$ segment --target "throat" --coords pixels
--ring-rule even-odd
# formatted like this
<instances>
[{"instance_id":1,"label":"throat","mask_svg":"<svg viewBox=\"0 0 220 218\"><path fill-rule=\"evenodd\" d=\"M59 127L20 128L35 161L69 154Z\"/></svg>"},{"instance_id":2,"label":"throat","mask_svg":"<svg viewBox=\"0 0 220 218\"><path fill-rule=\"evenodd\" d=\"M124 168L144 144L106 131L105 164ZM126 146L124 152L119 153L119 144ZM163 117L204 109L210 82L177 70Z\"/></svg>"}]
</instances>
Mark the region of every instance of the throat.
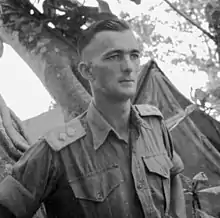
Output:
<instances>
[{"instance_id":1,"label":"throat","mask_svg":"<svg viewBox=\"0 0 220 218\"><path fill-rule=\"evenodd\" d=\"M106 120L113 128L115 130L119 137L120 138L127 142L128 142L129 138L129 124L130 120L131 104L130 100L116 104L110 104L109 102L105 101L105 105L104 102L97 101L95 98L95 105L102 115Z\"/></svg>"},{"instance_id":2,"label":"throat","mask_svg":"<svg viewBox=\"0 0 220 218\"><path fill-rule=\"evenodd\" d=\"M127 134L122 134L121 136L124 141L128 144L129 142L129 132L125 133Z\"/></svg>"},{"instance_id":3,"label":"throat","mask_svg":"<svg viewBox=\"0 0 220 218\"><path fill-rule=\"evenodd\" d=\"M117 130L115 130L118 135L118 137L127 143L129 142L130 135L130 131L128 127L126 130L122 131L122 129L120 130L115 129Z\"/></svg>"}]
</instances>

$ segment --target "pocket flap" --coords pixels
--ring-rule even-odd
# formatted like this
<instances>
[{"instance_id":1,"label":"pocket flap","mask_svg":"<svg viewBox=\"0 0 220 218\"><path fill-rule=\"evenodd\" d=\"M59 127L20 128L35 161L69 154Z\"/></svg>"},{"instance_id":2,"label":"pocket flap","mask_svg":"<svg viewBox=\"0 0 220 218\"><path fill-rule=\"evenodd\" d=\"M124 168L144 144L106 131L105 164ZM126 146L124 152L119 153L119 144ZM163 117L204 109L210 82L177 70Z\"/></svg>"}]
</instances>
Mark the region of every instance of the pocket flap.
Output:
<instances>
[{"instance_id":1,"label":"pocket flap","mask_svg":"<svg viewBox=\"0 0 220 218\"><path fill-rule=\"evenodd\" d=\"M123 178L120 168L116 165L115 167L98 172L92 173L92 175L87 175L89 176L82 177L77 180L71 182L70 184L73 191L76 197L76 198L81 199L93 201L100 202L104 201L109 194L124 181Z\"/></svg>"},{"instance_id":2,"label":"pocket flap","mask_svg":"<svg viewBox=\"0 0 220 218\"><path fill-rule=\"evenodd\" d=\"M150 172L155 173L165 178L169 178L170 174L170 170L173 166L172 162L166 154L160 154L162 155L150 156L152 157L146 156L148 157L144 156L142 157L145 164L145 165Z\"/></svg>"}]
</instances>

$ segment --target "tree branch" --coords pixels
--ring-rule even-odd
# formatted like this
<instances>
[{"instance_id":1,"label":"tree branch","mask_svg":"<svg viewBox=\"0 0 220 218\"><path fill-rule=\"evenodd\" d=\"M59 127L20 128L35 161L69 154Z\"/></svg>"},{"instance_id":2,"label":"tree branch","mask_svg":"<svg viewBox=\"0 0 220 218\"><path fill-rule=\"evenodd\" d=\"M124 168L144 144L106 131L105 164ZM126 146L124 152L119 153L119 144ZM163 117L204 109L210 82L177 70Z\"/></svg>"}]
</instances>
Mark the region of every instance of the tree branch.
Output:
<instances>
[{"instance_id":1,"label":"tree branch","mask_svg":"<svg viewBox=\"0 0 220 218\"><path fill-rule=\"evenodd\" d=\"M27 131L26 131L24 126L22 122L13 111L9 108L10 115L12 120L13 124L14 127L17 131L26 141L30 146L32 143L32 141L27 133Z\"/></svg>"},{"instance_id":2,"label":"tree branch","mask_svg":"<svg viewBox=\"0 0 220 218\"><path fill-rule=\"evenodd\" d=\"M203 36L205 43L207 47L210 59L213 59L214 58L212 53L212 49L210 47L208 43L209 42L207 37L208 36L204 34L201 36ZM199 22L198 16L196 16L196 21ZM217 61L216 59L215 61Z\"/></svg>"},{"instance_id":3,"label":"tree branch","mask_svg":"<svg viewBox=\"0 0 220 218\"><path fill-rule=\"evenodd\" d=\"M0 137L1 147L3 147L3 148L11 159L15 161L19 161L17 160L21 157L22 153L23 152L21 152L17 149L15 147L9 136L7 134L5 130L5 128L3 124L3 121L0 115Z\"/></svg>"},{"instance_id":4,"label":"tree branch","mask_svg":"<svg viewBox=\"0 0 220 218\"><path fill-rule=\"evenodd\" d=\"M217 42L214 36L212 35L196 23L192 20L185 14L176 8L172 3L167 0L164 0L170 7L180 15L183 17L193 25L195 26L200 30L211 39L216 43L217 43Z\"/></svg>"},{"instance_id":5,"label":"tree branch","mask_svg":"<svg viewBox=\"0 0 220 218\"><path fill-rule=\"evenodd\" d=\"M5 128L7 134L10 138L16 148L22 152L28 149L30 146L22 135L16 131L17 130L13 127L11 118L9 109L8 108L2 96L0 96L0 113L2 117L2 121L3 125Z\"/></svg>"}]
</instances>

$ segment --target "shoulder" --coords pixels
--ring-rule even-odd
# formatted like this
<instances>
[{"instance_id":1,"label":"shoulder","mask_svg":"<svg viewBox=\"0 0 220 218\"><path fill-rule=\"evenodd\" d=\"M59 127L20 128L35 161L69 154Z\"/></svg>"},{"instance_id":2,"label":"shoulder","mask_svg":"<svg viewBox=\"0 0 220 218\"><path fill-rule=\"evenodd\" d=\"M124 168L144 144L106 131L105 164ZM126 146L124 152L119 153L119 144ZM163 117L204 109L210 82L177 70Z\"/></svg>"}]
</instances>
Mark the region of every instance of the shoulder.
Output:
<instances>
[{"instance_id":1,"label":"shoulder","mask_svg":"<svg viewBox=\"0 0 220 218\"><path fill-rule=\"evenodd\" d=\"M152 116L156 116L162 119L163 119L163 115L162 114L158 108L152 105L146 104L141 104L137 105L134 105L135 108L138 112L141 117Z\"/></svg>"},{"instance_id":2,"label":"shoulder","mask_svg":"<svg viewBox=\"0 0 220 218\"><path fill-rule=\"evenodd\" d=\"M80 117L76 117L70 121L51 130L44 135L44 138L51 148L56 151L59 151L70 144L75 142L87 134L83 125Z\"/></svg>"}]
</instances>

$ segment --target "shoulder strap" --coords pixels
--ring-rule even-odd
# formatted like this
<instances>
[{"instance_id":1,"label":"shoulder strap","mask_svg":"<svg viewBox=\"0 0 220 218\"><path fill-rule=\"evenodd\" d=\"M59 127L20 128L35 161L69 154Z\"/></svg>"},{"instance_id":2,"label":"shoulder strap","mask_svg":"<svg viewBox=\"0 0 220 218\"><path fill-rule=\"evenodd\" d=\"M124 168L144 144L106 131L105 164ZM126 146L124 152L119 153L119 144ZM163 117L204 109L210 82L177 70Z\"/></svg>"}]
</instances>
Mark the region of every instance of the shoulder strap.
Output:
<instances>
[{"instance_id":1,"label":"shoulder strap","mask_svg":"<svg viewBox=\"0 0 220 218\"><path fill-rule=\"evenodd\" d=\"M61 126L59 126L52 130L48 132L45 136L45 138L47 142L51 147L53 150L58 151L59 151L65 147L81 138L85 135L86 135L86 132L79 118L74 118L74 119L65 124Z\"/></svg>"},{"instance_id":2,"label":"shoulder strap","mask_svg":"<svg viewBox=\"0 0 220 218\"><path fill-rule=\"evenodd\" d=\"M163 119L163 115L162 114L158 108L152 105L146 104L142 104L138 105L134 105L140 116L144 117L145 116L157 116Z\"/></svg>"}]
</instances>

